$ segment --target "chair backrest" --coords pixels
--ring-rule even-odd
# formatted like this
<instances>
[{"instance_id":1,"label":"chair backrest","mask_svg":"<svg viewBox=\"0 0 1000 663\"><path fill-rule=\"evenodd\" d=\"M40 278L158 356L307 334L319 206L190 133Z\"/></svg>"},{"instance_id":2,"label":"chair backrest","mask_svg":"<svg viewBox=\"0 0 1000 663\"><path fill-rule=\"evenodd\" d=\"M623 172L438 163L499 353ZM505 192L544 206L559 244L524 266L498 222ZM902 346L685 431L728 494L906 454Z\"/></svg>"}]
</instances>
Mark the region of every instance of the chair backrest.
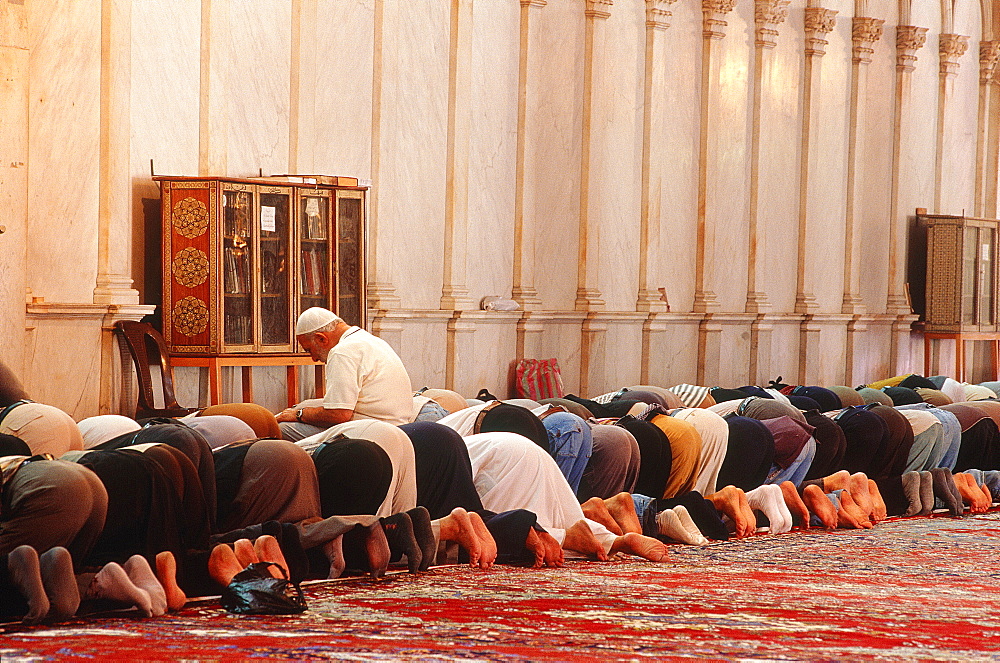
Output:
<instances>
[{"instance_id":1,"label":"chair backrest","mask_svg":"<svg viewBox=\"0 0 1000 663\"><path fill-rule=\"evenodd\" d=\"M134 418L139 419L155 417L172 417L183 416L197 410L196 408L183 408L178 404L174 393L172 369L164 340L159 332L148 323L125 320L116 322L114 329L122 356L123 373L129 356L134 366L139 386L138 396L135 406ZM152 374L150 367L155 365L159 368L161 388L164 402L161 408L156 407ZM131 380L123 374L123 382L126 386L124 400L131 406Z\"/></svg>"}]
</instances>

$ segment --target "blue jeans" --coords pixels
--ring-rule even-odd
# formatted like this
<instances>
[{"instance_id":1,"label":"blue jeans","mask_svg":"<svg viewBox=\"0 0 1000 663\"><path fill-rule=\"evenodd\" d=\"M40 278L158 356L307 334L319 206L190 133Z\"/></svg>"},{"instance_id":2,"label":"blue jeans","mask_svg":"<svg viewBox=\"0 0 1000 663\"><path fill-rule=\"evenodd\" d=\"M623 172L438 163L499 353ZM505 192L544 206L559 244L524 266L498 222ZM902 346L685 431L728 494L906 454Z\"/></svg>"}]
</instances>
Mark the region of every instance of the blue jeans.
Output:
<instances>
[{"instance_id":1,"label":"blue jeans","mask_svg":"<svg viewBox=\"0 0 1000 663\"><path fill-rule=\"evenodd\" d=\"M575 494L578 490L580 483L593 449L592 433L590 427L582 418L567 412L555 412L542 419L549 441L550 453Z\"/></svg>"},{"instance_id":2,"label":"blue jeans","mask_svg":"<svg viewBox=\"0 0 1000 663\"><path fill-rule=\"evenodd\" d=\"M810 437L795 460L786 468L782 469L777 465L773 465L769 473L766 483L775 484L780 484L786 481L790 481L797 487L801 484L808 472L816 454L816 438Z\"/></svg>"}]
</instances>

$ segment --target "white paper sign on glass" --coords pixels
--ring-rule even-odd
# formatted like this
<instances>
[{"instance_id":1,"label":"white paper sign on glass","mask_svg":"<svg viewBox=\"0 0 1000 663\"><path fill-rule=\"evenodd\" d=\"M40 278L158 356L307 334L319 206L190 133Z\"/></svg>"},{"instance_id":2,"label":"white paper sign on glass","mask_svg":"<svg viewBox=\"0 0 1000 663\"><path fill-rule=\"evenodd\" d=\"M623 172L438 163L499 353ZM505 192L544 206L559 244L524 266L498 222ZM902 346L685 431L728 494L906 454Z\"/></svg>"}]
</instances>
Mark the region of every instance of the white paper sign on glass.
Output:
<instances>
[{"instance_id":1,"label":"white paper sign on glass","mask_svg":"<svg viewBox=\"0 0 1000 663\"><path fill-rule=\"evenodd\" d=\"M261 206L261 230L271 232L275 232L276 228L276 223L275 219L276 213L276 208L272 206Z\"/></svg>"}]
</instances>

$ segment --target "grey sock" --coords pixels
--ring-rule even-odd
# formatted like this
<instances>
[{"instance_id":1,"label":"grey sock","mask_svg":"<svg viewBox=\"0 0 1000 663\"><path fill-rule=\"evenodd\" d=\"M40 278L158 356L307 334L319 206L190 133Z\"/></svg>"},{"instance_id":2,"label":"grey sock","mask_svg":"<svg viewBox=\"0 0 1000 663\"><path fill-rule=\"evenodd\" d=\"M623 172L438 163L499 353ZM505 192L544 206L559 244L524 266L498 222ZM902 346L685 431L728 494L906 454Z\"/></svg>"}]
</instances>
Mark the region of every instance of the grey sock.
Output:
<instances>
[{"instance_id":1,"label":"grey sock","mask_svg":"<svg viewBox=\"0 0 1000 663\"><path fill-rule=\"evenodd\" d=\"M44 618L49 612L50 604L43 585L37 552L31 546L23 545L16 548L8 554L7 564L13 584L26 600L28 605L28 612L23 618L24 623L33 624Z\"/></svg>"},{"instance_id":2,"label":"grey sock","mask_svg":"<svg viewBox=\"0 0 1000 663\"><path fill-rule=\"evenodd\" d=\"M935 499L933 484L933 477L929 471L920 471L920 493L921 509L918 515L929 515L934 509L935 503Z\"/></svg>"},{"instance_id":3,"label":"grey sock","mask_svg":"<svg viewBox=\"0 0 1000 663\"><path fill-rule=\"evenodd\" d=\"M74 572L72 559L68 550L62 547L55 547L42 554L39 559L42 578L46 593L50 601L49 620L64 621L75 615L80 603L80 596Z\"/></svg>"},{"instance_id":4,"label":"grey sock","mask_svg":"<svg viewBox=\"0 0 1000 663\"><path fill-rule=\"evenodd\" d=\"M920 513L922 509L921 490L921 480L920 473L916 471L911 471L903 474L901 478L904 493L908 503L906 510L901 514L904 518L914 516Z\"/></svg>"},{"instance_id":5,"label":"grey sock","mask_svg":"<svg viewBox=\"0 0 1000 663\"><path fill-rule=\"evenodd\" d=\"M964 508L960 495L956 498L956 494L958 490L950 471L946 468L938 468L931 469L933 491L936 498L941 500L951 515L955 516L962 515Z\"/></svg>"}]
</instances>

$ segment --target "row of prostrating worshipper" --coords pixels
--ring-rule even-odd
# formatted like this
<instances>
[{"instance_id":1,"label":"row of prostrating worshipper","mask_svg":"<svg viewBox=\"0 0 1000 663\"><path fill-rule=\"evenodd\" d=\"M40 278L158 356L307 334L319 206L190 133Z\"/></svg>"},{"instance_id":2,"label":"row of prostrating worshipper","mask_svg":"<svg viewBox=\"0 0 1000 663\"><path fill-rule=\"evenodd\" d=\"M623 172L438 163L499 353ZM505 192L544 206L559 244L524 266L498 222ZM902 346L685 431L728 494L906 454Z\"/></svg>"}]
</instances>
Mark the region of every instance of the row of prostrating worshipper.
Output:
<instances>
[{"instance_id":1,"label":"row of prostrating worshipper","mask_svg":"<svg viewBox=\"0 0 1000 663\"><path fill-rule=\"evenodd\" d=\"M359 422L359 436L296 445L282 440L272 414L252 404L216 405L185 421L134 422L118 416L97 417L72 425L29 402L19 406L32 425L0 421L1 430L22 433L28 448L5 452L3 528L0 532L0 589L15 600L4 600L10 611L33 620L66 618L76 612L81 598L111 598L151 615L182 606L186 595L213 593L256 558L277 561L296 579L340 575L346 566L381 576L389 559L403 559L414 572L450 557L445 542L456 544L474 567L487 568L495 561L560 566L565 551L600 559L619 551L663 562L670 559L663 541L695 543L810 526L868 527L888 515L917 515L941 508L952 514L988 509L998 490L998 405L985 399L959 404L945 402L985 397L986 391L952 381L905 376L862 389L770 385L770 389L636 386L590 400L572 397L547 403L478 401L444 390L427 390L414 398L414 414L424 420L398 427L380 422ZM27 457L47 446L72 448L63 461Z\"/></svg>"}]
</instances>

